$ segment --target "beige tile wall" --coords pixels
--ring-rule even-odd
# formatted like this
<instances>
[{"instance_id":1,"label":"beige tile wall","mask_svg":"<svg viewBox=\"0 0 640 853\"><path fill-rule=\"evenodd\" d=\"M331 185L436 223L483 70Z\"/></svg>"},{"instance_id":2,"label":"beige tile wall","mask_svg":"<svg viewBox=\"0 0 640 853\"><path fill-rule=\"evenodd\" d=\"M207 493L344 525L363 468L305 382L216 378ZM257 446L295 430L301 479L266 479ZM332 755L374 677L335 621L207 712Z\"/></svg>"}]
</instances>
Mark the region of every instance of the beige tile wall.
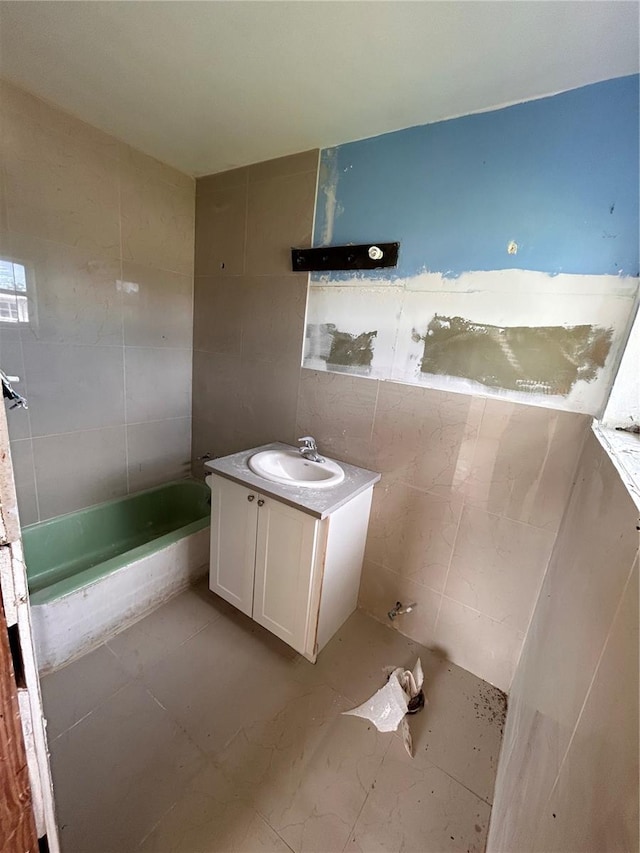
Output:
<instances>
[{"instance_id":1,"label":"beige tile wall","mask_svg":"<svg viewBox=\"0 0 640 853\"><path fill-rule=\"evenodd\" d=\"M5 372L22 377L18 389L28 397L29 409L7 412L22 524L28 524L190 473L193 306L194 180L2 81L0 91L2 170L0 184L0 257L20 263L27 268L29 321L23 324L0 322L0 364Z\"/></svg>"},{"instance_id":2,"label":"beige tile wall","mask_svg":"<svg viewBox=\"0 0 640 853\"><path fill-rule=\"evenodd\" d=\"M315 150L197 180L194 338L193 449L195 473L203 472L196 458L207 452L218 456L274 440L294 442L308 276L291 272L290 247L310 245L312 228L319 151Z\"/></svg>"},{"instance_id":3,"label":"beige tile wall","mask_svg":"<svg viewBox=\"0 0 640 853\"><path fill-rule=\"evenodd\" d=\"M376 488L360 596L361 606L388 624L387 612L396 600L419 602L416 611L393 622L393 628L427 645L441 647L455 662L504 689L509 687L566 502L588 421L583 416L341 374L301 369L307 277L291 272L289 247L310 245L318 154L313 151L197 180L193 425L194 472L203 472L196 458L206 452L221 455L274 440L289 442L311 432L327 455L382 472L383 479Z\"/></svg>"},{"instance_id":4,"label":"beige tile wall","mask_svg":"<svg viewBox=\"0 0 640 853\"><path fill-rule=\"evenodd\" d=\"M505 853L546 851L596 853L606 850L638 850L638 695L638 512L614 468L593 435L589 434L578 467L578 476L554 550L512 687L487 850Z\"/></svg>"},{"instance_id":5,"label":"beige tile wall","mask_svg":"<svg viewBox=\"0 0 640 853\"><path fill-rule=\"evenodd\" d=\"M442 649L455 663L508 690L568 496L588 421L583 416L410 386L303 369L299 389L297 433L314 433L322 450L338 458L382 472L382 480L375 489L360 597L361 606L382 621L397 598L406 603L418 602L417 610L394 621L393 627L421 643Z\"/></svg>"}]
</instances>

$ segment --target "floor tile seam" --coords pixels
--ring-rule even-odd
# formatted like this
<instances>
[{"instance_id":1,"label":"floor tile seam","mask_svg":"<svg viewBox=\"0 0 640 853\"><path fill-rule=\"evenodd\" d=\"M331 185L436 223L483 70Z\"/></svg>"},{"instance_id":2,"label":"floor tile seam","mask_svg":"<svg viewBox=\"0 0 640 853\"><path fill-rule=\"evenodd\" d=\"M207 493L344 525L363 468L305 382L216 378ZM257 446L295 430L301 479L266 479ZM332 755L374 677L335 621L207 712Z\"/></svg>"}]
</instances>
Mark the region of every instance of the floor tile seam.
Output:
<instances>
[{"instance_id":1,"label":"floor tile seam","mask_svg":"<svg viewBox=\"0 0 640 853\"><path fill-rule=\"evenodd\" d=\"M131 672L126 666L123 659L118 654L109 644L109 643L123 634L116 634L104 643L109 650L116 658L121 667L126 671L130 678L138 680L146 686L146 683L142 677L144 671L163 663L167 657L171 656L181 648L185 644L194 638L207 628L214 624L223 616L219 613L209 621L169 650L165 655L139 667L135 672ZM149 613L148 616L153 615L172 600L170 598L169 601ZM127 627L131 628L139 624L142 620L137 621ZM191 588L187 587L183 592Z\"/></svg>"},{"instance_id":2,"label":"floor tile seam","mask_svg":"<svg viewBox=\"0 0 640 853\"><path fill-rule=\"evenodd\" d=\"M350 697L325 678L324 676L319 676L319 683L328 688L338 697L343 700L349 705L353 705L354 708L363 703L357 699ZM383 668L380 672L381 681L380 688L383 687L385 682ZM317 683L313 686L317 686Z\"/></svg>"},{"instance_id":3,"label":"floor tile seam","mask_svg":"<svg viewBox=\"0 0 640 853\"><path fill-rule=\"evenodd\" d=\"M196 771L183 782L183 787L181 793L175 801L163 811L151 828L145 834L140 841L138 845L138 850L159 826L164 819L177 807L184 795L184 791L189 784L199 773L203 772L204 767L197 769ZM220 769L216 762L195 744L195 745L203 755L209 765L213 765L216 769Z\"/></svg>"},{"instance_id":4,"label":"floor tile seam","mask_svg":"<svg viewBox=\"0 0 640 853\"><path fill-rule=\"evenodd\" d=\"M62 731L57 734L53 739L49 739L50 746L56 742L59 738L68 733L91 716L105 704L110 701L121 692L135 681L135 678L131 676L127 672L127 678L126 682L105 697L88 711L84 715ZM45 720L46 718L46 710L45 712Z\"/></svg>"},{"instance_id":5,"label":"floor tile seam","mask_svg":"<svg viewBox=\"0 0 640 853\"><path fill-rule=\"evenodd\" d=\"M204 761L205 764L213 762L212 756L203 749L194 739L183 723L154 695L149 687L139 679L134 679L143 689L158 707L166 714L167 718L187 739ZM183 784L185 785L197 775L204 768L200 767L193 772Z\"/></svg>"},{"instance_id":6,"label":"floor tile seam","mask_svg":"<svg viewBox=\"0 0 640 853\"><path fill-rule=\"evenodd\" d=\"M168 808L162 812L158 819L148 831L143 836L137 846L139 850L147 840L159 826L164 819L172 811L176 808L180 800L179 796Z\"/></svg>"},{"instance_id":7,"label":"floor tile seam","mask_svg":"<svg viewBox=\"0 0 640 853\"><path fill-rule=\"evenodd\" d=\"M344 846L342 849L342 853L346 853L350 841L356 826L362 814L371 794L371 787L366 792L364 800L360 809L350 829ZM382 767L384 761L394 742L393 738L390 738L387 746L384 751L374 775L373 780L375 782L378 774Z\"/></svg>"},{"instance_id":8,"label":"floor tile seam","mask_svg":"<svg viewBox=\"0 0 640 853\"><path fill-rule=\"evenodd\" d=\"M253 811L274 833L282 842L286 847L289 850L293 853L297 853L282 836L275 826L274 827L263 811L251 802L247 802L247 807Z\"/></svg>"},{"instance_id":9,"label":"floor tile seam","mask_svg":"<svg viewBox=\"0 0 640 853\"><path fill-rule=\"evenodd\" d=\"M327 682L323 681L308 685L302 684L300 686L305 688L303 692L296 696L294 700L289 700L280 708L274 712L268 719L261 722L273 722L281 713L286 712L291 701L296 701L310 694L320 685L328 689L338 698L344 700L347 705L353 704L353 701L339 692L337 689ZM242 724L238 729L234 731L220 748L216 752L216 756L210 758L219 770L226 776L223 765L217 760L217 756L221 756L238 736L239 737L249 727L255 725L255 723ZM341 716L344 712L340 711L336 716Z\"/></svg>"},{"instance_id":10,"label":"floor tile seam","mask_svg":"<svg viewBox=\"0 0 640 853\"><path fill-rule=\"evenodd\" d=\"M423 766L427 765L440 771L455 783L470 793L477 799L484 803L491 810L493 806L486 798L480 795L467 785L461 781L449 771L427 758L423 758L422 761ZM412 766L415 766L419 771L421 768L421 763L417 763ZM411 759L415 762L415 757Z\"/></svg>"},{"instance_id":11,"label":"floor tile seam","mask_svg":"<svg viewBox=\"0 0 640 853\"><path fill-rule=\"evenodd\" d=\"M441 764L431 758L425 757L416 762L415 757L415 750L412 759L415 763L414 766L420 768L420 762L422 761L439 769L479 799L486 803L491 809L493 806L493 802L467 785L452 772ZM399 730L396 730L393 734L395 738L400 739L401 735Z\"/></svg>"},{"instance_id":12,"label":"floor tile seam","mask_svg":"<svg viewBox=\"0 0 640 853\"><path fill-rule=\"evenodd\" d=\"M468 791L491 808L493 807L493 802L483 795L479 793L467 784L466 784L456 775L452 771L436 761L429 758L423 758L421 761L437 768L455 782ZM419 762L414 765L419 768L420 766Z\"/></svg>"}]
</instances>

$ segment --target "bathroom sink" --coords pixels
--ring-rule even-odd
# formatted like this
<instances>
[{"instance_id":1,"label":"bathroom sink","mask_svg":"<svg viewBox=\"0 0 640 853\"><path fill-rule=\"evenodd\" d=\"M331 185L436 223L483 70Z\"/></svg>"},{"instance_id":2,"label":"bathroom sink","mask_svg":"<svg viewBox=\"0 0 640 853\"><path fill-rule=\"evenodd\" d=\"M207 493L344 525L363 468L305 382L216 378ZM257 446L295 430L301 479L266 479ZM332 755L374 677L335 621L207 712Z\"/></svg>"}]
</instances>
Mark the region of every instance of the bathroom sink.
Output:
<instances>
[{"instance_id":1,"label":"bathroom sink","mask_svg":"<svg viewBox=\"0 0 640 853\"><path fill-rule=\"evenodd\" d=\"M252 472L265 479L280 484L311 488L327 488L340 484L344 479L344 471L338 463L328 459L323 462L314 462L304 458L297 450L277 449L260 451L249 458L248 465Z\"/></svg>"}]
</instances>

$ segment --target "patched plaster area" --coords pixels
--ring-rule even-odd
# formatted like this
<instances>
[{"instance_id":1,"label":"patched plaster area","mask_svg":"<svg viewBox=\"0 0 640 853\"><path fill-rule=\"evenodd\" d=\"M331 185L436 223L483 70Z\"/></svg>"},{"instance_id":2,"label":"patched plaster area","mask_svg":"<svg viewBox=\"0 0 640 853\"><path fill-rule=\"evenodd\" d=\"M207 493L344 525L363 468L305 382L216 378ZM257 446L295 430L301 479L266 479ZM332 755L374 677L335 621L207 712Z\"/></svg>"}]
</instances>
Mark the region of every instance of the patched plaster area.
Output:
<instances>
[{"instance_id":1,"label":"patched plaster area","mask_svg":"<svg viewBox=\"0 0 640 853\"><path fill-rule=\"evenodd\" d=\"M307 368L340 372L467 393L477 394L596 415L602 412L621 357L638 290L638 278L607 275L555 275L531 270L501 270L494 272L468 272L453 280L436 273L423 273L400 280L371 282L360 276L348 284L316 276L309 293L304 363Z\"/></svg>"}]
</instances>

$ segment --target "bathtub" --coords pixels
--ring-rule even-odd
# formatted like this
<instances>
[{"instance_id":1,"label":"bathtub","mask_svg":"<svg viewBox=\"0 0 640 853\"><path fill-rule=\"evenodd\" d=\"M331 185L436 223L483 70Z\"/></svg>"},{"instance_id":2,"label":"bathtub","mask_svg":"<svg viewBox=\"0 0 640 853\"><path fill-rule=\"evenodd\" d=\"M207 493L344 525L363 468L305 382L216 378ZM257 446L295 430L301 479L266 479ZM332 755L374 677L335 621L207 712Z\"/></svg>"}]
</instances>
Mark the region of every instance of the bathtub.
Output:
<instances>
[{"instance_id":1,"label":"bathtub","mask_svg":"<svg viewBox=\"0 0 640 853\"><path fill-rule=\"evenodd\" d=\"M193 480L182 480L26 527L22 531L38 666L41 673L52 671L107 639L206 573L208 566L210 505L210 491L204 483Z\"/></svg>"}]
</instances>

